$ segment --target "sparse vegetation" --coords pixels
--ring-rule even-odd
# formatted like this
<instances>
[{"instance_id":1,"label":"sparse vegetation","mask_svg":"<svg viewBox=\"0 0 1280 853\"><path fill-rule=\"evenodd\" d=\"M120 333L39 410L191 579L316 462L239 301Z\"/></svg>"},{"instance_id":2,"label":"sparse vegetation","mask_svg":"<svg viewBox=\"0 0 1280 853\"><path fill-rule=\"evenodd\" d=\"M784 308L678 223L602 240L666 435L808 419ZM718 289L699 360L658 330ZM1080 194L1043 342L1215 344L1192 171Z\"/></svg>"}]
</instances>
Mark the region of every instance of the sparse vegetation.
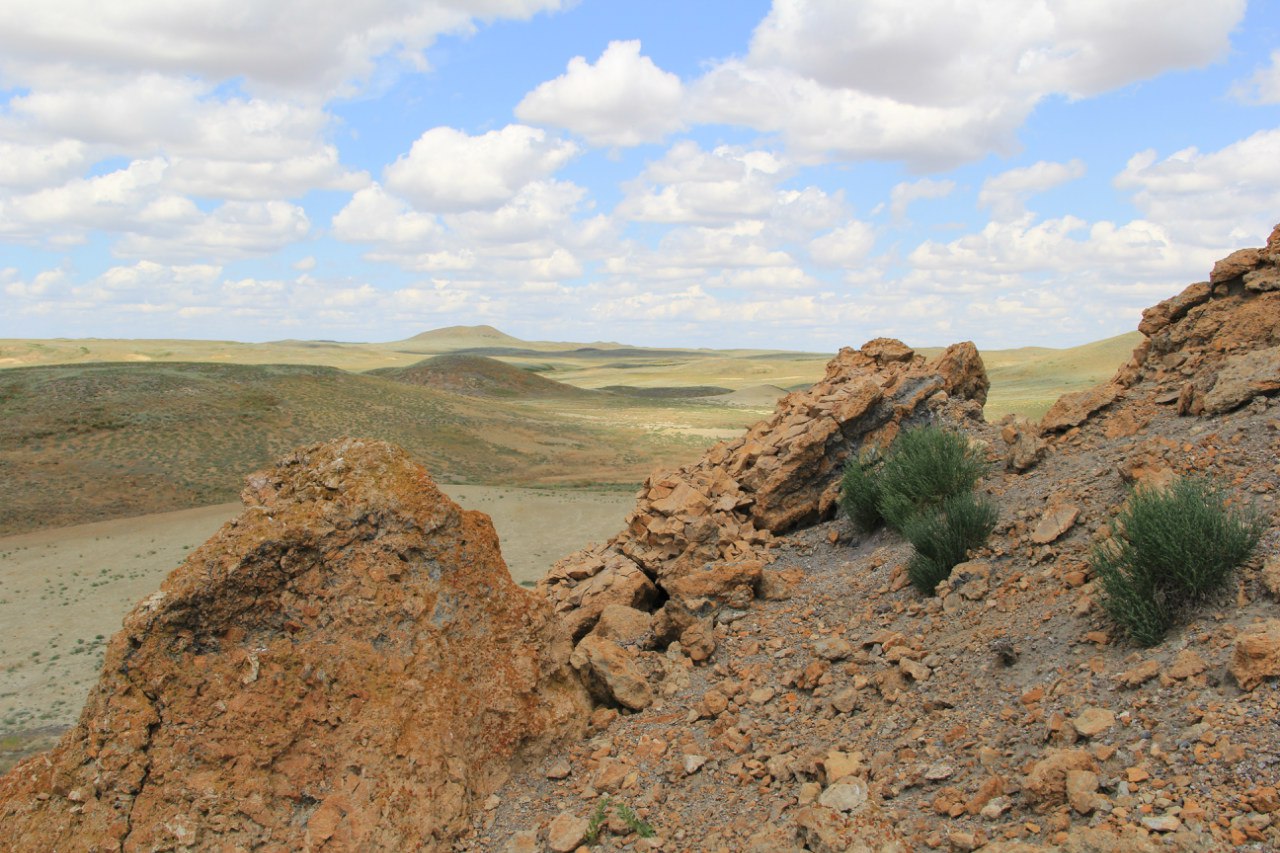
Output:
<instances>
[{"instance_id":1,"label":"sparse vegetation","mask_svg":"<svg viewBox=\"0 0 1280 853\"><path fill-rule=\"evenodd\" d=\"M939 507L950 498L971 491L985 470L985 463L978 452L970 446L965 436L957 432L930 425L904 431L893 446L878 474L880 497L878 507L887 524L902 533L913 516Z\"/></svg>"},{"instance_id":2,"label":"sparse vegetation","mask_svg":"<svg viewBox=\"0 0 1280 853\"><path fill-rule=\"evenodd\" d=\"M982 544L995 526L997 511L992 503L972 493L986 466L980 454L961 433L930 425L904 431L882 462L875 455L865 455L850 461L844 471L841 492L841 505L857 527L868 532L883 523L903 534L916 550L907 570L914 585L924 594L931 594L938 582L946 578L954 566L964 560L968 551Z\"/></svg>"},{"instance_id":3,"label":"sparse vegetation","mask_svg":"<svg viewBox=\"0 0 1280 853\"><path fill-rule=\"evenodd\" d=\"M885 521L879 509L880 489L876 468L879 461L878 455L871 453L849 461L844 470L841 486L840 504L857 528L865 532L871 532Z\"/></svg>"},{"instance_id":4,"label":"sparse vegetation","mask_svg":"<svg viewBox=\"0 0 1280 853\"><path fill-rule=\"evenodd\" d=\"M1091 563L1102 584L1104 609L1132 640L1142 646L1157 645L1184 612L1225 587L1233 571L1251 556L1266 526L1252 508L1229 507L1224 490L1204 478L1182 478L1165 490L1141 487L1134 491L1113 525L1114 538L1095 549Z\"/></svg>"},{"instance_id":5,"label":"sparse vegetation","mask_svg":"<svg viewBox=\"0 0 1280 853\"><path fill-rule=\"evenodd\" d=\"M906 524L903 534L916 550L908 565L908 576L915 587L923 594L932 594L938 583L948 577L955 566L965 560L968 552L984 543L996 525L997 509L993 503L969 491L949 497L943 505L912 516Z\"/></svg>"},{"instance_id":6,"label":"sparse vegetation","mask_svg":"<svg viewBox=\"0 0 1280 853\"><path fill-rule=\"evenodd\" d=\"M642 838L650 838L655 836L655 831L649 823L638 816L630 806L622 802L615 802L606 794L598 801L588 822L588 829L585 837L588 844L595 844L608 821L611 812L617 815L629 830Z\"/></svg>"}]
</instances>

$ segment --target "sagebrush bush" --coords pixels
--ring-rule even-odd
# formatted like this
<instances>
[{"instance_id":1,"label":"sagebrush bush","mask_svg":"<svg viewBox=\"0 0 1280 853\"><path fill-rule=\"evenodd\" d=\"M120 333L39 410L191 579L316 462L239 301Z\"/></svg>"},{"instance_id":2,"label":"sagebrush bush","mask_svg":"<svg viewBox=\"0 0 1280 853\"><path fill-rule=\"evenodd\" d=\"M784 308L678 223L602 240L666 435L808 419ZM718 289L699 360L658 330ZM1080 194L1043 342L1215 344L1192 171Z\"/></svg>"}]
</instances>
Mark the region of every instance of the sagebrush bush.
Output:
<instances>
[{"instance_id":1,"label":"sagebrush bush","mask_svg":"<svg viewBox=\"0 0 1280 853\"><path fill-rule=\"evenodd\" d=\"M940 506L949 498L971 491L984 472L986 465L979 452L970 446L963 434L930 425L905 431L899 436L878 472L879 510L888 525L901 533L912 515Z\"/></svg>"},{"instance_id":2,"label":"sagebrush bush","mask_svg":"<svg viewBox=\"0 0 1280 853\"><path fill-rule=\"evenodd\" d=\"M878 473L875 469L877 459L873 454L866 457L851 459L846 465L841 482L840 505L860 531L869 532L877 528L884 520L879 509L880 493Z\"/></svg>"},{"instance_id":3,"label":"sagebrush bush","mask_svg":"<svg viewBox=\"0 0 1280 853\"><path fill-rule=\"evenodd\" d=\"M1257 546L1266 524L1254 509L1229 508L1223 490L1206 479L1184 477L1165 490L1142 487L1135 490L1114 523L1112 540L1094 550L1092 565L1102 585L1102 606L1136 643L1147 647L1159 643L1184 611L1227 585L1234 569L1246 561Z\"/></svg>"},{"instance_id":4,"label":"sagebrush bush","mask_svg":"<svg viewBox=\"0 0 1280 853\"><path fill-rule=\"evenodd\" d=\"M841 484L841 506L860 530L869 531L884 523L903 534L916 550L907 570L913 583L922 593L931 594L937 583L949 576L951 569L966 558L968 551L981 545L995 526L996 506L973 495L973 489L986 467L980 451L971 447L963 434L930 425L904 431L882 461L876 456L853 459L846 466Z\"/></svg>"},{"instance_id":5,"label":"sagebrush bush","mask_svg":"<svg viewBox=\"0 0 1280 853\"><path fill-rule=\"evenodd\" d=\"M983 544L994 528L997 518L997 509L991 502L974 494L970 490L947 498L940 506L917 513L908 519L902 532L915 550L907 568L909 580L924 595L932 595L938 583L948 577L955 566L965 560L969 551Z\"/></svg>"}]
</instances>

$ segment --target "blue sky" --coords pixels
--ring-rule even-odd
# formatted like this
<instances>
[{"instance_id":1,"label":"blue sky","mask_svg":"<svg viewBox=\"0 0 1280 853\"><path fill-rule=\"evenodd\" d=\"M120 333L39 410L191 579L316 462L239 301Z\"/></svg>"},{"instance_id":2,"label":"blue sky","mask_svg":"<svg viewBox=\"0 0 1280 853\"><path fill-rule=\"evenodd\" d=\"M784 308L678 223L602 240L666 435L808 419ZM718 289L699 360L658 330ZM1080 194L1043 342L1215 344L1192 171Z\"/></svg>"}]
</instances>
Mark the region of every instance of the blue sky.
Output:
<instances>
[{"instance_id":1,"label":"blue sky","mask_svg":"<svg viewBox=\"0 0 1280 853\"><path fill-rule=\"evenodd\" d=\"M635 344L828 350L888 334L923 346L970 338L983 347L1078 344L1134 329L1142 309L1205 277L1213 261L1238 247L1260 245L1280 218L1280 0L917 0L805 0L623 3L600 0L373 0L360 4L296 0L194 0L190 2L53 0L0 11L0 337L149 337L392 340L444 325L488 323L525 339L616 340Z\"/></svg>"}]
</instances>

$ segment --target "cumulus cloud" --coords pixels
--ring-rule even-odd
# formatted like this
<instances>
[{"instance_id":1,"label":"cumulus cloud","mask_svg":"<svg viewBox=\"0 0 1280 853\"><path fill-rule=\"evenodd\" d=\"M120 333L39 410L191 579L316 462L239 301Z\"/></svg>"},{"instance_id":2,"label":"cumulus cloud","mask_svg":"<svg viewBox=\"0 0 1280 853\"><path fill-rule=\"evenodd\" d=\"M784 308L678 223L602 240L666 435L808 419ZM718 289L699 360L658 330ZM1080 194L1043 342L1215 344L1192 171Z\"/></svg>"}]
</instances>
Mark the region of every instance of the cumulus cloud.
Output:
<instances>
[{"instance_id":1,"label":"cumulus cloud","mask_svg":"<svg viewBox=\"0 0 1280 853\"><path fill-rule=\"evenodd\" d=\"M543 130L522 125L510 125L475 137L450 127L437 127L423 133L408 151L385 170L385 183L388 188L413 202L420 211L442 212L497 208L514 197L526 184L552 174L572 159L579 151L572 142L551 137Z\"/></svg>"},{"instance_id":2,"label":"cumulus cloud","mask_svg":"<svg viewBox=\"0 0 1280 853\"><path fill-rule=\"evenodd\" d=\"M1280 158L1274 153L1280 149L1280 129L1259 131L1218 151L1202 152L1196 148L1186 148L1161 159L1155 150L1147 150L1132 157L1114 182L1118 189L1133 191L1133 202L1147 219L1163 224L1180 244L1213 251L1240 245L1254 245L1268 234L1280 208Z\"/></svg>"},{"instance_id":3,"label":"cumulus cloud","mask_svg":"<svg viewBox=\"0 0 1280 853\"><path fill-rule=\"evenodd\" d=\"M406 202L389 194L379 184L375 183L354 194L352 198L332 219L332 234L340 240L361 243L377 243L424 250L441 234L442 230L435 216L413 211Z\"/></svg>"},{"instance_id":4,"label":"cumulus cloud","mask_svg":"<svg viewBox=\"0 0 1280 853\"><path fill-rule=\"evenodd\" d=\"M870 0L856 4L832 0L777 0L755 32L746 58L724 61L691 86L695 113L704 121L733 123L782 134L792 152L809 159L904 159L918 169L942 168L1013 148L1015 131L1039 100L1054 93L1081 98L1144 79L1170 69L1202 66L1227 52L1229 34L1244 13L1244 0L1175 0L1174 4L1152 0L1119 0L1108 4L1010 0L977 4L951 0L929 0L907 4L891 0Z\"/></svg>"},{"instance_id":5,"label":"cumulus cloud","mask_svg":"<svg viewBox=\"0 0 1280 853\"><path fill-rule=\"evenodd\" d=\"M661 160L649 165L639 177L627 185L627 194L616 210L618 216L637 221L675 223L694 223L725 222L766 214L777 201L777 184L785 175L784 164L770 152L723 146L706 152L694 141L681 141L672 146Z\"/></svg>"},{"instance_id":6,"label":"cumulus cloud","mask_svg":"<svg viewBox=\"0 0 1280 853\"><path fill-rule=\"evenodd\" d=\"M909 206L916 201L923 199L947 198L955 189L956 183L950 179L938 180L925 178L910 182L897 183L891 190L890 210L894 219L900 221L905 219Z\"/></svg>"},{"instance_id":7,"label":"cumulus cloud","mask_svg":"<svg viewBox=\"0 0 1280 853\"><path fill-rule=\"evenodd\" d=\"M565 128L598 146L632 146L647 142L657 142L683 127L684 88L678 77L657 67L649 57L642 55L640 41L615 41L610 43L594 65L581 56L571 59L565 74L541 84L523 98L514 111L522 121Z\"/></svg>"},{"instance_id":8,"label":"cumulus cloud","mask_svg":"<svg viewBox=\"0 0 1280 853\"><path fill-rule=\"evenodd\" d=\"M866 222L852 221L814 239L809 244L810 255L815 262L824 266L835 267L849 267L858 264L868 256L874 246L875 236L872 228Z\"/></svg>"},{"instance_id":9,"label":"cumulus cloud","mask_svg":"<svg viewBox=\"0 0 1280 853\"><path fill-rule=\"evenodd\" d=\"M258 202L225 202L208 213L191 210L181 217L159 217L153 228L134 230L124 236L112 249L117 255L166 260L207 259L227 260L265 255L306 238L310 231L310 222L303 207L282 201Z\"/></svg>"},{"instance_id":10,"label":"cumulus cloud","mask_svg":"<svg viewBox=\"0 0 1280 853\"><path fill-rule=\"evenodd\" d=\"M985 179L978 196L978 206L990 208L993 215L1002 220L1017 219L1025 210L1025 204L1028 197L1084 176L1087 168L1082 160L1074 159L1066 163L1039 161L1029 166L1012 169Z\"/></svg>"},{"instance_id":11,"label":"cumulus cloud","mask_svg":"<svg viewBox=\"0 0 1280 853\"><path fill-rule=\"evenodd\" d=\"M1239 100L1253 104L1280 104L1280 49L1271 52L1269 65L1258 69L1251 77L1232 86L1231 94Z\"/></svg>"},{"instance_id":12,"label":"cumulus cloud","mask_svg":"<svg viewBox=\"0 0 1280 853\"><path fill-rule=\"evenodd\" d=\"M77 139L60 139L48 144L35 144L0 141L0 188L29 189L66 181L81 171L87 164L88 159L85 145Z\"/></svg>"},{"instance_id":13,"label":"cumulus cloud","mask_svg":"<svg viewBox=\"0 0 1280 853\"><path fill-rule=\"evenodd\" d=\"M392 61L407 67L425 67L422 52L444 33L470 32L476 19L527 18L539 12L560 9L562 0L478 0L462 3L451 0L371 0L362 3L326 4L322 10L303 0L267 4L248 0L196 0L178 5L156 0L106 4L83 0L54 0L42 3L18 3L6 8L0 28L0 68L6 76L23 81L56 74L68 63L78 63L101 73L196 75L213 80L242 78L252 87L318 97L368 79L380 62Z\"/></svg>"}]
</instances>

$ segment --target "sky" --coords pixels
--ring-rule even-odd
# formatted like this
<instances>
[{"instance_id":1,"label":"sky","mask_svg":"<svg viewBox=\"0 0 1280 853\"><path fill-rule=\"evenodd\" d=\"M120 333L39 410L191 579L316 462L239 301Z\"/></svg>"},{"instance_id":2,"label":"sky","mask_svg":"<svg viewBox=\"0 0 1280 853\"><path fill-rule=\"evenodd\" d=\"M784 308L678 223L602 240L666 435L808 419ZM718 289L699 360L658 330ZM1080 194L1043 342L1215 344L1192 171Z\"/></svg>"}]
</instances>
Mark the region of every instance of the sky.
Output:
<instances>
[{"instance_id":1,"label":"sky","mask_svg":"<svg viewBox=\"0 0 1280 853\"><path fill-rule=\"evenodd\" d=\"M1261 245L1280 218L1280 0L588 0L44 0L0 3L0 337L396 340L446 325L487 324L528 340L613 341L655 346L829 350L887 334L921 346L973 339L980 347L1071 346L1134 330L1143 309L1206 277L1214 261L1240 247Z\"/></svg>"}]
</instances>

